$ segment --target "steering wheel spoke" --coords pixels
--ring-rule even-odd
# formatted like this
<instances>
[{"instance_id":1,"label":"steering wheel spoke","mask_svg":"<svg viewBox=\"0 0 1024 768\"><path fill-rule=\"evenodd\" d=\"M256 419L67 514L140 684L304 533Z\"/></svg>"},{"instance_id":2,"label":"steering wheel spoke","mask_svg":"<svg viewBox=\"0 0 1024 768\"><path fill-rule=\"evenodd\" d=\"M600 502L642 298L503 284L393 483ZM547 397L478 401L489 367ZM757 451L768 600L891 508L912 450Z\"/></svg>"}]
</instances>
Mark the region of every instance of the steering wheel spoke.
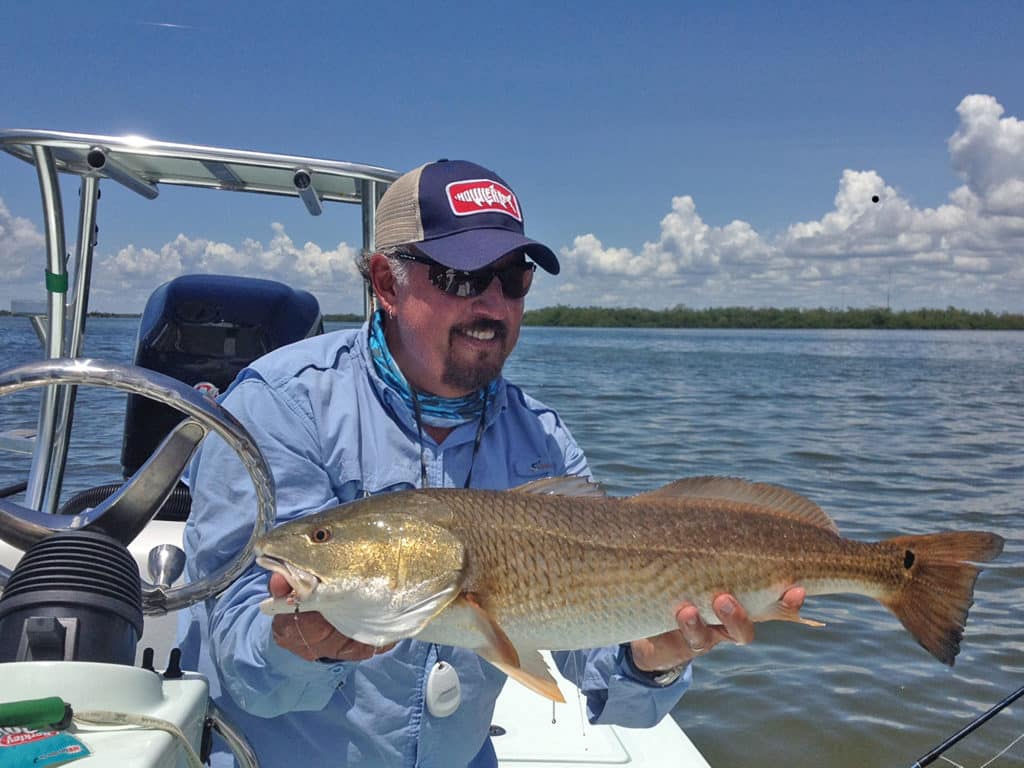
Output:
<instances>
[{"instance_id":1,"label":"steering wheel spoke","mask_svg":"<svg viewBox=\"0 0 1024 768\"><path fill-rule=\"evenodd\" d=\"M103 532L127 545L146 527L175 488L199 444L209 431L193 418L188 418L177 425L148 459L126 483L93 510L89 527Z\"/></svg>"},{"instance_id":2,"label":"steering wheel spoke","mask_svg":"<svg viewBox=\"0 0 1024 768\"><path fill-rule=\"evenodd\" d=\"M57 516L35 510L0 498L0 539L19 549L25 550L59 530L84 528L88 522L88 513L79 515Z\"/></svg>"}]
</instances>

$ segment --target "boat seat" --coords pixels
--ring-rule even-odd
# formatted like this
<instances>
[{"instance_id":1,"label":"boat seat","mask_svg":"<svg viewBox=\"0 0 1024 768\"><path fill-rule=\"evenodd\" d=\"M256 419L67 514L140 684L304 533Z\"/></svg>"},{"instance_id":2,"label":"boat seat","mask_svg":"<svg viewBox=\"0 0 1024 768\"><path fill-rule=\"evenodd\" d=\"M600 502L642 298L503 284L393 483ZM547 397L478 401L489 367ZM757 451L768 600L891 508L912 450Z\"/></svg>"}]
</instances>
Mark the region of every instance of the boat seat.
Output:
<instances>
[{"instance_id":1,"label":"boat seat","mask_svg":"<svg viewBox=\"0 0 1024 768\"><path fill-rule=\"evenodd\" d=\"M180 276L158 287L149 298L141 317L133 364L169 375L213 397L225 391L240 371L253 360L276 348L324 332L318 300L311 294L275 281L254 278L204 274ZM129 478L149 457L164 438L185 416L172 408L137 395L128 395L123 433L121 460L123 478ZM72 496L59 511L71 515L101 502L122 485L118 482L89 489ZM180 483L158 514L157 519L185 520L189 514L191 500L186 486Z\"/></svg>"}]
</instances>

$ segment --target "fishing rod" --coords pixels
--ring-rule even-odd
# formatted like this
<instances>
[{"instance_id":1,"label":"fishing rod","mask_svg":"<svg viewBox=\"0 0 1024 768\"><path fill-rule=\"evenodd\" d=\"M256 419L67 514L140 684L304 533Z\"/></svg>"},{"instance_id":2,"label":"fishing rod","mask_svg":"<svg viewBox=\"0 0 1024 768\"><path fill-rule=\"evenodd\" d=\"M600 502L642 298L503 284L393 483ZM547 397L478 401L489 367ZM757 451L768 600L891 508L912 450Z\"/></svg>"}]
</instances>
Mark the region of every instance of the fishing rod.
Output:
<instances>
[{"instance_id":1,"label":"fishing rod","mask_svg":"<svg viewBox=\"0 0 1024 768\"><path fill-rule=\"evenodd\" d=\"M910 768L923 768L931 764L946 751L965 737L973 732L1005 708L1024 695L1024 686L1022 686L950 737L913 763Z\"/></svg>"}]
</instances>

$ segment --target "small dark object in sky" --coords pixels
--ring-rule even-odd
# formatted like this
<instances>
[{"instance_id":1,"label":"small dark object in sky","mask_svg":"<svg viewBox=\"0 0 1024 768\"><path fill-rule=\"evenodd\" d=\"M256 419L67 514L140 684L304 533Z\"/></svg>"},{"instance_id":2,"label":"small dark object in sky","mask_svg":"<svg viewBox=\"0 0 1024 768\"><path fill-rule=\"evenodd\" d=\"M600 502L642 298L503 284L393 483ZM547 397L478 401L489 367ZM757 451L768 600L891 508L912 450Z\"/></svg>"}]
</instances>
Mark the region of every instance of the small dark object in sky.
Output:
<instances>
[{"instance_id":1,"label":"small dark object in sky","mask_svg":"<svg viewBox=\"0 0 1024 768\"><path fill-rule=\"evenodd\" d=\"M873 195L871 199L873 203L878 203L880 199L878 195Z\"/></svg>"}]
</instances>

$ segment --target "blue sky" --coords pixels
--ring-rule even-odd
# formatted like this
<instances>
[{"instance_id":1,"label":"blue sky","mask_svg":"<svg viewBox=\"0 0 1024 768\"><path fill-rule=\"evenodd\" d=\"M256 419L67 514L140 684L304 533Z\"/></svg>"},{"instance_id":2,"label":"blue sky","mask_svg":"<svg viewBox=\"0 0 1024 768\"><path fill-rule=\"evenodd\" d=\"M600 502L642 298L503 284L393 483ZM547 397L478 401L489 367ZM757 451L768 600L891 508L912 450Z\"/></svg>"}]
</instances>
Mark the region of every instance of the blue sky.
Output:
<instances>
[{"instance_id":1,"label":"blue sky","mask_svg":"<svg viewBox=\"0 0 1024 768\"><path fill-rule=\"evenodd\" d=\"M0 70L4 75L0 127L143 135L155 139L326 157L405 170L438 157L462 157L492 167L509 181L522 201L528 233L561 254L563 275L538 279L527 305L698 306L955 306L1024 312L1024 5L1017 3L699 3L642 2L480 3L11 3L0 31ZM357 280L348 262L361 234L355 212L335 205L315 220L295 201L169 190L149 203L107 184L101 204L94 309L140 309L151 289L178 271L234 271L273 277L313 290L328 311L359 311ZM42 289L43 247L40 205L31 167L0 156L0 308ZM75 185L64 184L70 231L74 228Z\"/></svg>"}]
</instances>

